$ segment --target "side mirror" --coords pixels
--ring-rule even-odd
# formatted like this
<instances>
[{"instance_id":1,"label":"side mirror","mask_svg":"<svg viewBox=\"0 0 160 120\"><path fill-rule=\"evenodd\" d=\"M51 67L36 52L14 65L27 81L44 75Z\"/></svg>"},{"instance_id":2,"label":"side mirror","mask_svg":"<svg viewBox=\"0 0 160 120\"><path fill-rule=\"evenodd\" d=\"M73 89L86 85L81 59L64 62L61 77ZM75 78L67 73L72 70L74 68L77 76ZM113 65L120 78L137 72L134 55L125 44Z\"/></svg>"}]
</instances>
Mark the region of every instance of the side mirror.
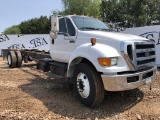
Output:
<instances>
[{"instance_id":1,"label":"side mirror","mask_svg":"<svg viewBox=\"0 0 160 120\"><path fill-rule=\"evenodd\" d=\"M59 32L59 20L58 16L51 16L51 32Z\"/></svg>"},{"instance_id":2,"label":"side mirror","mask_svg":"<svg viewBox=\"0 0 160 120\"><path fill-rule=\"evenodd\" d=\"M51 38L52 39L56 39L57 37L57 33L51 32L49 33L51 34L49 34Z\"/></svg>"},{"instance_id":3,"label":"side mirror","mask_svg":"<svg viewBox=\"0 0 160 120\"><path fill-rule=\"evenodd\" d=\"M57 32L59 32L59 20L58 16L51 16L51 28L50 37L53 39L57 38Z\"/></svg>"}]
</instances>

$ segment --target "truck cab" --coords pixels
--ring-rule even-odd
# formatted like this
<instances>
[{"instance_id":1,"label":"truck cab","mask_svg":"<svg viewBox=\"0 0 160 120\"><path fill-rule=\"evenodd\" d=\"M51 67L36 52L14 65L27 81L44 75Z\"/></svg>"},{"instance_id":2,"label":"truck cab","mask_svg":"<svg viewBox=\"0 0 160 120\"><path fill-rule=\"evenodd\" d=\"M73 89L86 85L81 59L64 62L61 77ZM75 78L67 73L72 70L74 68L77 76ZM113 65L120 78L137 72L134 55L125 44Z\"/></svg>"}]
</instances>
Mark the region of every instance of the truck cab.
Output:
<instances>
[{"instance_id":1,"label":"truck cab","mask_svg":"<svg viewBox=\"0 0 160 120\"><path fill-rule=\"evenodd\" d=\"M60 17L59 20L59 32L57 33L57 37L56 39L52 39L51 48L51 57L55 60L61 62L68 63L69 61L70 56L72 52L73 52L76 47L76 41L77 35L78 33L75 25L72 20L69 16L65 17Z\"/></svg>"},{"instance_id":2,"label":"truck cab","mask_svg":"<svg viewBox=\"0 0 160 120\"><path fill-rule=\"evenodd\" d=\"M50 55L53 60L67 65L67 69L66 73L68 78L72 78L78 98L84 105L89 106L95 106L101 103L104 97L104 91L121 91L134 89L146 84L150 84L152 80L156 79L156 70L157 68L155 62L155 49L154 42L142 37L114 32L111 28L101 21L92 17L71 15L59 17L57 16L52 16L52 22L51 20L52 27L50 35L51 39L51 44Z\"/></svg>"}]
</instances>

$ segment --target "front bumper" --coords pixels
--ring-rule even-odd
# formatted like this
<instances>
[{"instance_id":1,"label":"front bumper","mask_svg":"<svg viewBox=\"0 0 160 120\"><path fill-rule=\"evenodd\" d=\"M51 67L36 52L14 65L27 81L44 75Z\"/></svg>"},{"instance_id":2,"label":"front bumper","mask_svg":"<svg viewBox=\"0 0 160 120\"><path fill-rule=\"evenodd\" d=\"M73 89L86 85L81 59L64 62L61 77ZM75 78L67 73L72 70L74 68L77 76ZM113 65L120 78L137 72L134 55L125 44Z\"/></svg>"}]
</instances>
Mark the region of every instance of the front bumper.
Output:
<instances>
[{"instance_id":1,"label":"front bumper","mask_svg":"<svg viewBox=\"0 0 160 120\"><path fill-rule=\"evenodd\" d=\"M152 80L156 79L157 66L156 68L156 66L150 69L145 71L139 72L132 74L115 75L110 75L112 76L106 75L101 75L105 90L110 91L121 91L134 89L139 87L143 85L151 83ZM137 80L133 82L132 83L132 79L131 81L129 80L133 78L137 78Z\"/></svg>"}]
</instances>

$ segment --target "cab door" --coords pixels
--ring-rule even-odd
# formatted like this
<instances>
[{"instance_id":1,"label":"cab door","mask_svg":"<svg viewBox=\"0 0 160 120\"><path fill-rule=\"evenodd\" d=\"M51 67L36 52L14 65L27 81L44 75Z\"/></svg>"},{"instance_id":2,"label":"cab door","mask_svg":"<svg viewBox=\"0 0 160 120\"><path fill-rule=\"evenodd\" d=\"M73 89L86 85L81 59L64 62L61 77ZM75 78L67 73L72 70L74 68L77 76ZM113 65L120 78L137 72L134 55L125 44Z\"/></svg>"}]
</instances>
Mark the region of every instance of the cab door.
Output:
<instances>
[{"instance_id":1,"label":"cab door","mask_svg":"<svg viewBox=\"0 0 160 120\"><path fill-rule=\"evenodd\" d=\"M52 40L51 45L51 51L50 51L52 59L56 61L67 63L69 62L70 56L73 51L74 50L76 45L75 46L76 35L76 31L71 20L68 18L64 17L59 19L59 31L58 35L56 39Z\"/></svg>"}]
</instances>

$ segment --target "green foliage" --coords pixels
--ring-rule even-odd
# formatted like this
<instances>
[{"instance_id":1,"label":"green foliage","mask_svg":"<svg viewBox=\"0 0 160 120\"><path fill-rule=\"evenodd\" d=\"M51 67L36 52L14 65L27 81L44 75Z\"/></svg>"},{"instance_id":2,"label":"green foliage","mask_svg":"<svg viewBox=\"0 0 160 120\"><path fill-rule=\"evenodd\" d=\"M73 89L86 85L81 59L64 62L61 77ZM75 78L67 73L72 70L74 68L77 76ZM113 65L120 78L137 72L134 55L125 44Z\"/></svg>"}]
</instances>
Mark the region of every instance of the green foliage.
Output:
<instances>
[{"instance_id":1,"label":"green foliage","mask_svg":"<svg viewBox=\"0 0 160 120\"><path fill-rule=\"evenodd\" d=\"M21 34L19 27L19 25L15 25L13 26L12 26L8 28L5 29L3 33L4 34Z\"/></svg>"},{"instance_id":2,"label":"green foliage","mask_svg":"<svg viewBox=\"0 0 160 120\"><path fill-rule=\"evenodd\" d=\"M160 24L160 0L102 0L101 7L101 16L103 19L103 21L111 23L117 23L123 26L129 27L133 27L135 26L137 27L146 25L150 25L154 22L156 21L157 22Z\"/></svg>"},{"instance_id":3,"label":"green foliage","mask_svg":"<svg viewBox=\"0 0 160 120\"><path fill-rule=\"evenodd\" d=\"M71 14L83 15L94 16L92 17L99 18L100 16L100 6L101 0L62 0L62 3L64 7L64 12L63 10L64 15L69 15L69 14L73 15Z\"/></svg>"},{"instance_id":4,"label":"green foliage","mask_svg":"<svg viewBox=\"0 0 160 120\"><path fill-rule=\"evenodd\" d=\"M42 16L39 18L35 18L27 21L21 22L20 26L19 27L21 31L21 34L47 34L49 33L51 24L50 23L50 18L49 20L46 16Z\"/></svg>"},{"instance_id":5,"label":"green foliage","mask_svg":"<svg viewBox=\"0 0 160 120\"><path fill-rule=\"evenodd\" d=\"M88 6L86 10L86 14L89 16L93 16L95 18L100 18L100 8L101 0L93 0Z\"/></svg>"},{"instance_id":6,"label":"green foliage","mask_svg":"<svg viewBox=\"0 0 160 120\"><path fill-rule=\"evenodd\" d=\"M20 25L15 25L11 27L6 29L3 33L4 34L48 34L50 31L51 27L50 18L47 18L46 16L42 16L39 18L35 18L25 21L21 22Z\"/></svg>"},{"instance_id":7,"label":"green foliage","mask_svg":"<svg viewBox=\"0 0 160 120\"><path fill-rule=\"evenodd\" d=\"M54 10L52 11L52 15L65 15L65 12L64 11Z\"/></svg>"}]
</instances>

